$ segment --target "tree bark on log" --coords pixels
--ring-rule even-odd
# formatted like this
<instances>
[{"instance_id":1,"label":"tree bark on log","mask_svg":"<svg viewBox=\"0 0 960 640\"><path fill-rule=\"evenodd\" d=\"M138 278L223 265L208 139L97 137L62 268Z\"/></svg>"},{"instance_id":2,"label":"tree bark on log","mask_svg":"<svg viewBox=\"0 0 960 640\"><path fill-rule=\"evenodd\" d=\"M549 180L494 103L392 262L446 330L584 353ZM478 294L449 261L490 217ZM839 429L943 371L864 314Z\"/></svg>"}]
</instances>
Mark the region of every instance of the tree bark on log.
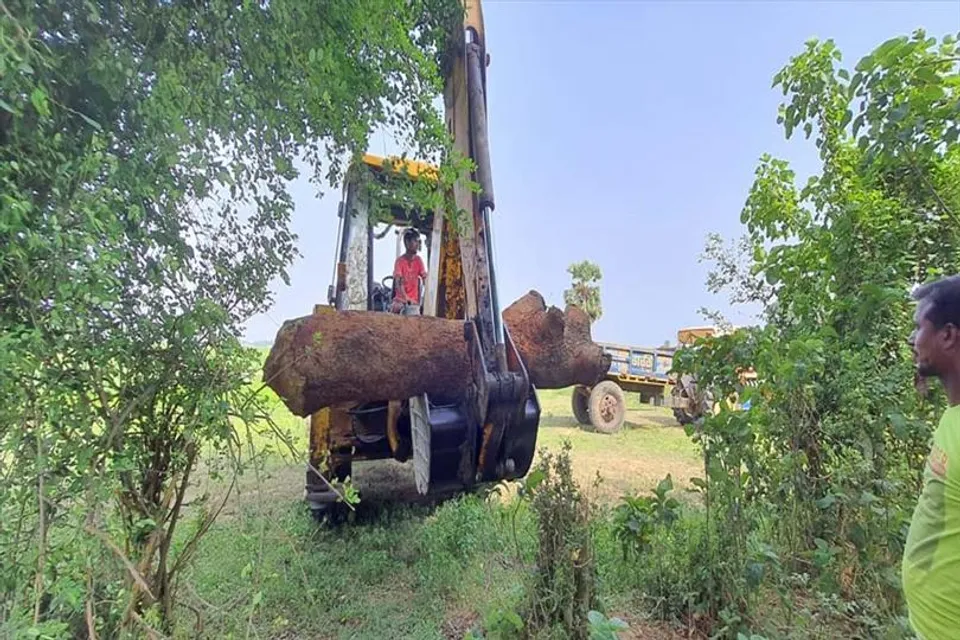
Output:
<instances>
[{"instance_id":1,"label":"tree bark on log","mask_svg":"<svg viewBox=\"0 0 960 640\"><path fill-rule=\"evenodd\" d=\"M472 376L462 321L423 316L404 316L382 312L344 311L322 308L318 313L284 322L264 365L264 379L296 416L307 416L326 406L352 401L377 402L407 398L425 393L440 401L458 401L466 390ZM568 307L565 313L555 308L546 309L542 296L532 291L504 311L504 320L530 375L531 384L539 388L561 388L575 384L595 384L609 368L610 360L590 339L588 316L576 307Z\"/></svg>"},{"instance_id":2,"label":"tree bark on log","mask_svg":"<svg viewBox=\"0 0 960 640\"><path fill-rule=\"evenodd\" d=\"M579 307L568 305L563 313L556 307L547 308L543 298L537 291L530 291L503 311L503 318L518 351L522 357L532 383L538 388L550 389L563 388L577 384L591 386L597 383L609 369L612 358L591 340L589 316Z\"/></svg>"},{"instance_id":3,"label":"tree bark on log","mask_svg":"<svg viewBox=\"0 0 960 640\"><path fill-rule=\"evenodd\" d=\"M360 311L338 311L325 307L320 313L287 321L281 328L264 366L264 379L296 416L307 416L325 406L352 401L373 402L407 398L424 393L440 399L458 400L467 387L470 371L462 322L427 316L403 316L391 313Z\"/></svg>"}]
</instances>

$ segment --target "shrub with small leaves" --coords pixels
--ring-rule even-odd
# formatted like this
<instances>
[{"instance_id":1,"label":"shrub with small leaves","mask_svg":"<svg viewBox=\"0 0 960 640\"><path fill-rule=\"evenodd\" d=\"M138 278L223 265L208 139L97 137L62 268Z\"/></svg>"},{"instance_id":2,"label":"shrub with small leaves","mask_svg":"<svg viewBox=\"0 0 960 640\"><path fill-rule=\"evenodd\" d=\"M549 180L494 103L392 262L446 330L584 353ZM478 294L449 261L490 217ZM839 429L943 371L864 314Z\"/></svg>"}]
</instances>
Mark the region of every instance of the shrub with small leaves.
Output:
<instances>
[{"instance_id":1,"label":"shrub with small leaves","mask_svg":"<svg viewBox=\"0 0 960 640\"><path fill-rule=\"evenodd\" d=\"M571 445L566 440L558 453L541 450L540 459L531 475L537 478L536 485L526 487L527 495L537 522L538 540L536 566L530 598L529 626L533 629L546 629L558 626L575 640L587 640L589 633L589 613L596 605L596 570L593 547L591 523L591 503L582 493L573 477L570 455Z\"/></svg>"},{"instance_id":2,"label":"shrub with small leaves","mask_svg":"<svg viewBox=\"0 0 960 640\"><path fill-rule=\"evenodd\" d=\"M680 503L674 498L668 495L673 489L672 477L668 474L655 488L652 496L622 496L620 505L614 509L614 525L616 536L621 542L625 557L632 553L639 554L649 550L651 538L657 527L670 525L679 518Z\"/></svg>"}]
</instances>

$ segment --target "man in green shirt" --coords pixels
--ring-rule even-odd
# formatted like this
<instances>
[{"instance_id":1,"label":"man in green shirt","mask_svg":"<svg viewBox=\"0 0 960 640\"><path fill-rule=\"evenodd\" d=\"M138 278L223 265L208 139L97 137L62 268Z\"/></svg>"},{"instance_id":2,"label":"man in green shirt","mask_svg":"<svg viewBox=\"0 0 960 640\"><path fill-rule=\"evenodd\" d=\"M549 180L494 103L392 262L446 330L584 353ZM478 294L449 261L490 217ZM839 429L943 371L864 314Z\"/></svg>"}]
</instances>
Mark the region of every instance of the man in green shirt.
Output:
<instances>
[{"instance_id":1,"label":"man in green shirt","mask_svg":"<svg viewBox=\"0 0 960 640\"><path fill-rule=\"evenodd\" d=\"M960 638L960 276L953 276L923 286L913 294L918 303L914 317L915 327L910 339L918 375L923 379L937 376L943 384L950 405L940 419L924 469L923 488L914 512L907 539L902 564L902 581L911 624L921 640Z\"/></svg>"}]
</instances>

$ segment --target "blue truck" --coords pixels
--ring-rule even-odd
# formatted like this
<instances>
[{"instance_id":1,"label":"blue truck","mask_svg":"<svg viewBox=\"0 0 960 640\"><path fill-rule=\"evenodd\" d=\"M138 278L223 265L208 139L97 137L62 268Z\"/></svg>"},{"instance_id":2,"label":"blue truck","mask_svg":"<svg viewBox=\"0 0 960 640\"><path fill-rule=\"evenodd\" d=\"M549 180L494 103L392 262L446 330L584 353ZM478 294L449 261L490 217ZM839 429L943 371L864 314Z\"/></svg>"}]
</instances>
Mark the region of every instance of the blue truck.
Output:
<instances>
[{"instance_id":1,"label":"blue truck","mask_svg":"<svg viewBox=\"0 0 960 640\"><path fill-rule=\"evenodd\" d=\"M672 347L651 348L628 346L606 343L597 343L612 357L611 366L603 380L592 387L578 386L573 389L572 406L574 415L580 424L591 426L597 431L603 433L615 433L622 427L626 413L625 392L639 393L641 402L661 407L667 402L666 387L676 382L671 374L674 352Z\"/></svg>"}]
</instances>

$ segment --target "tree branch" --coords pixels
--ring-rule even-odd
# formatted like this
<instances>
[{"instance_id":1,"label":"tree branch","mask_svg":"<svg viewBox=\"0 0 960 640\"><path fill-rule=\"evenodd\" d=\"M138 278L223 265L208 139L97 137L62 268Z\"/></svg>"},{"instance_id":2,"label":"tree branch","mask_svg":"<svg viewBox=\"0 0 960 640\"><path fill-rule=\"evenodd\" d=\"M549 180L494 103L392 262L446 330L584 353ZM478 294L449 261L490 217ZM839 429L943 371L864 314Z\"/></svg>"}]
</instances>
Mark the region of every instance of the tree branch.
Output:
<instances>
[{"instance_id":1,"label":"tree branch","mask_svg":"<svg viewBox=\"0 0 960 640\"><path fill-rule=\"evenodd\" d=\"M189 558L191 554L195 552L196 547L200 540L220 514L235 487L237 480L237 475L235 471L230 485L227 491L215 512L211 515L207 517L194 536L185 544L174 565L167 574L173 578Z\"/></svg>"},{"instance_id":2,"label":"tree branch","mask_svg":"<svg viewBox=\"0 0 960 640\"><path fill-rule=\"evenodd\" d=\"M904 142L899 142L907 155L909 165L915 174L929 191L938 204L943 213L949 217L955 222L960 223L960 219L950 208L942 198L924 172L920 168L913 153Z\"/></svg>"},{"instance_id":3,"label":"tree branch","mask_svg":"<svg viewBox=\"0 0 960 640\"><path fill-rule=\"evenodd\" d=\"M96 537L115 553L122 563L136 584L153 599L153 595L147 583L131 562L122 551L108 536L91 525L87 525L84 529L88 533Z\"/></svg>"}]
</instances>

